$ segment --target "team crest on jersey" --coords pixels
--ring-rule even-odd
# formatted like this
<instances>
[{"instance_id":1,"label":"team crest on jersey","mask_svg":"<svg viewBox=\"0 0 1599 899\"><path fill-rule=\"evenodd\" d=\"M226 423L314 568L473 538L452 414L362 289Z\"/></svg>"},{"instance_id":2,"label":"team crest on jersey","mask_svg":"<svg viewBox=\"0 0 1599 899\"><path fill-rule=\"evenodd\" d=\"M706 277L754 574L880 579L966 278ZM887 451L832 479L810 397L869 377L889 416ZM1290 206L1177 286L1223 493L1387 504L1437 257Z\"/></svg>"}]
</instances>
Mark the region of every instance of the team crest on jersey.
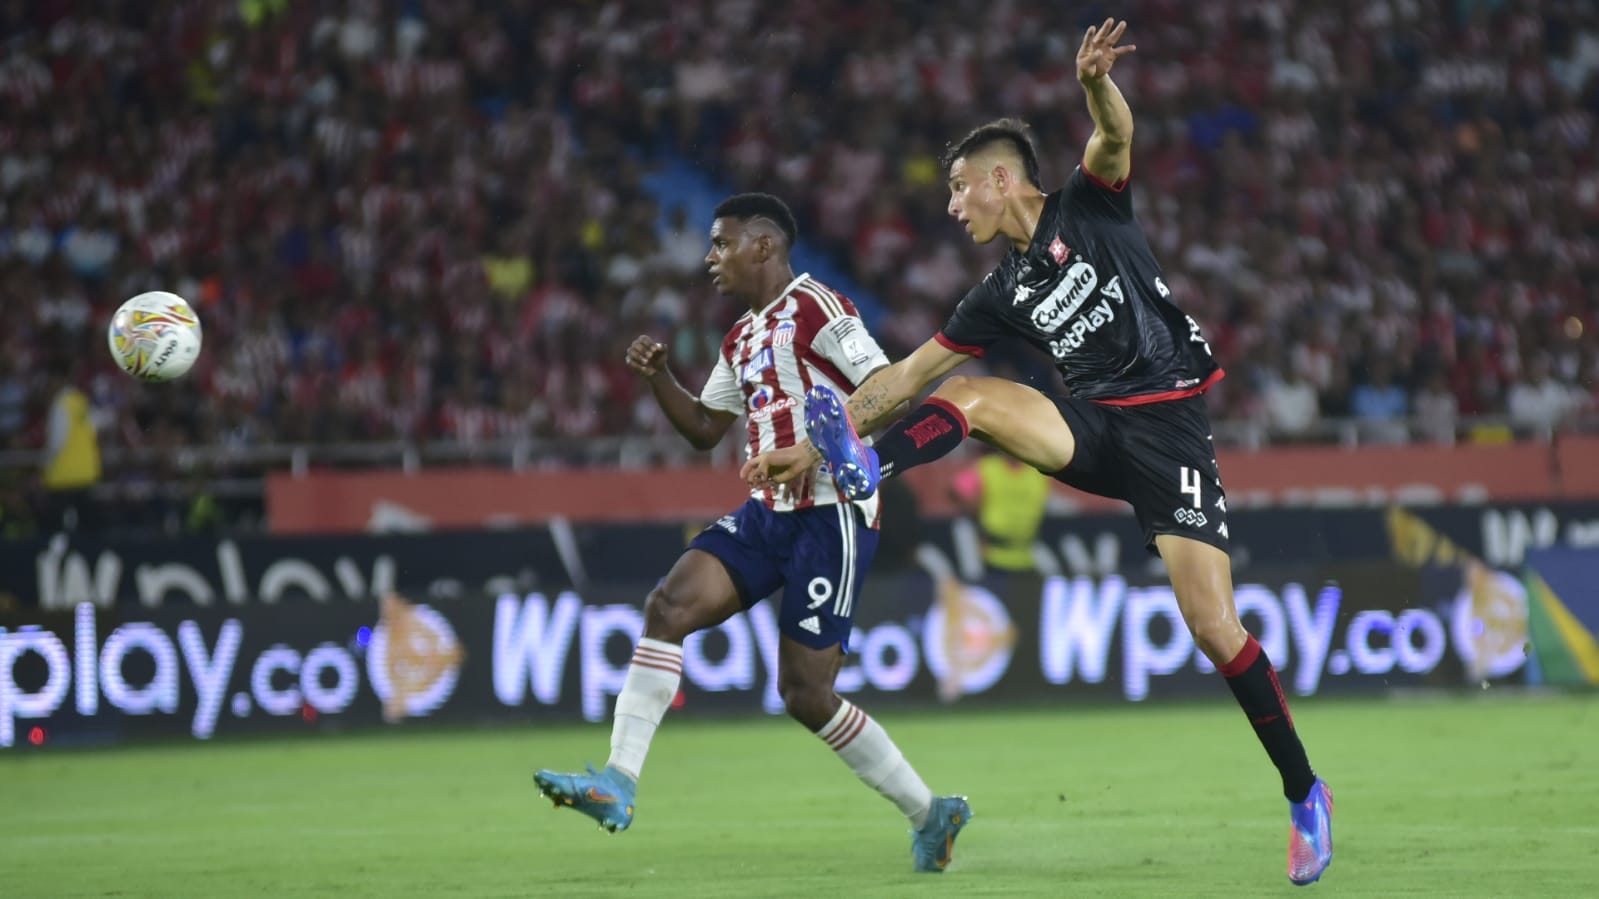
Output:
<instances>
[{"instance_id":1,"label":"team crest on jersey","mask_svg":"<svg viewBox=\"0 0 1599 899\"><path fill-rule=\"evenodd\" d=\"M794 321L784 321L772 331L771 340L772 347L777 348L789 346L793 341L797 329Z\"/></svg>"},{"instance_id":2,"label":"team crest on jersey","mask_svg":"<svg viewBox=\"0 0 1599 899\"><path fill-rule=\"evenodd\" d=\"M1071 251L1069 247L1057 236L1053 240L1048 249L1051 255L1057 264L1063 264L1069 256Z\"/></svg>"}]
</instances>

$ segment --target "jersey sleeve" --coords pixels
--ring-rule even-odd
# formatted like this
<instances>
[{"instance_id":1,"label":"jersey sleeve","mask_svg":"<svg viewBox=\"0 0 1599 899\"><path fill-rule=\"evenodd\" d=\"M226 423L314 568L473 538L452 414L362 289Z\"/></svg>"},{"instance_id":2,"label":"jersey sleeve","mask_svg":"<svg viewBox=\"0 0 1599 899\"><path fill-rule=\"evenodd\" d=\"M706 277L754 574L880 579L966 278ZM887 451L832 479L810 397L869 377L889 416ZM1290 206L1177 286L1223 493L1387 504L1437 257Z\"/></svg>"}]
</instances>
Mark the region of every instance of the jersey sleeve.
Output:
<instances>
[{"instance_id":1,"label":"jersey sleeve","mask_svg":"<svg viewBox=\"0 0 1599 899\"><path fill-rule=\"evenodd\" d=\"M1084 165L1079 164L1068 179L1063 191L1066 204L1071 213L1083 214L1120 221L1129 221L1133 219L1133 207L1130 193L1127 189L1129 181L1128 177L1114 184L1105 181L1088 172Z\"/></svg>"},{"instance_id":2,"label":"jersey sleeve","mask_svg":"<svg viewBox=\"0 0 1599 899\"><path fill-rule=\"evenodd\" d=\"M999 293L997 276L991 273L981 282L972 288L959 303L945 326L935 337L940 344L953 351L973 356L981 357L987 348L1008 334L997 306L1007 300Z\"/></svg>"},{"instance_id":3,"label":"jersey sleeve","mask_svg":"<svg viewBox=\"0 0 1599 899\"><path fill-rule=\"evenodd\" d=\"M811 342L812 350L830 362L855 386L859 386L874 370L889 365L889 359L858 316L851 314L834 317L818 328Z\"/></svg>"},{"instance_id":4,"label":"jersey sleeve","mask_svg":"<svg viewBox=\"0 0 1599 899\"><path fill-rule=\"evenodd\" d=\"M738 414L744 412L744 402L741 385L733 370L726 353L718 355L718 360L700 394L699 402L708 409Z\"/></svg>"}]
</instances>

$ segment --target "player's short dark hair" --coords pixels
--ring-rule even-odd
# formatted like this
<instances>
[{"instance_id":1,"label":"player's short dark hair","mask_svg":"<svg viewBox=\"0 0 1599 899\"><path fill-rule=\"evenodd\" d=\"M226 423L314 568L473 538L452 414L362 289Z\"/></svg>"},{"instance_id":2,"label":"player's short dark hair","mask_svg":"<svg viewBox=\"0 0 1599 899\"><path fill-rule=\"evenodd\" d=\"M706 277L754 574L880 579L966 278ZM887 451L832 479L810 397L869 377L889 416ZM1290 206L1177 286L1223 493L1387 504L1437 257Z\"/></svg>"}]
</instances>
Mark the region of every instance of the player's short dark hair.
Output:
<instances>
[{"instance_id":1,"label":"player's short dark hair","mask_svg":"<svg viewBox=\"0 0 1599 899\"><path fill-rule=\"evenodd\" d=\"M1017 153L1022 163L1025 177L1035 187L1042 189L1037 153L1034 146L1029 126L1022 119L1007 117L981 125L956 143L949 145L941 161L943 168L947 172L956 160L972 155L997 144L1005 144Z\"/></svg>"},{"instance_id":2,"label":"player's short dark hair","mask_svg":"<svg viewBox=\"0 0 1599 899\"><path fill-rule=\"evenodd\" d=\"M748 219L758 217L767 218L777 225L783 233L789 247L793 247L797 241L798 232L795 217L787 205L777 197L766 193L753 192L734 195L721 202L714 210L714 218L726 218Z\"/></svg>"}]
</instances>

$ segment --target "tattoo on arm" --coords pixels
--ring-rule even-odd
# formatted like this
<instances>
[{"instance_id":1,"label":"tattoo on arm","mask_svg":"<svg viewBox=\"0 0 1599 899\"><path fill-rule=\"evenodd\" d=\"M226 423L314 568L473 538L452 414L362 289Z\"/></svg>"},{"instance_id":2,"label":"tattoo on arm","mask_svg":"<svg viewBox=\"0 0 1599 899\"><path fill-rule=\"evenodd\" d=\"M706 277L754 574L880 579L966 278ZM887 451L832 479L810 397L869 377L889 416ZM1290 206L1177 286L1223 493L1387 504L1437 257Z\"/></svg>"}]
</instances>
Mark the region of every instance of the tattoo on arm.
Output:
<instances>
[{"instance_id":1,"label":"tattoo on arm","mask_svg":"<svg viewBox=\"0 0 1599 899\"><path fill-rule=\"evenodd\" d=\"M891 417L903 403L903 398L893 396L888 377L880 373L868 379L851 397L847 405L847 410L858 434L870 433L875 431Z\"/></svg>"}]
</instances>

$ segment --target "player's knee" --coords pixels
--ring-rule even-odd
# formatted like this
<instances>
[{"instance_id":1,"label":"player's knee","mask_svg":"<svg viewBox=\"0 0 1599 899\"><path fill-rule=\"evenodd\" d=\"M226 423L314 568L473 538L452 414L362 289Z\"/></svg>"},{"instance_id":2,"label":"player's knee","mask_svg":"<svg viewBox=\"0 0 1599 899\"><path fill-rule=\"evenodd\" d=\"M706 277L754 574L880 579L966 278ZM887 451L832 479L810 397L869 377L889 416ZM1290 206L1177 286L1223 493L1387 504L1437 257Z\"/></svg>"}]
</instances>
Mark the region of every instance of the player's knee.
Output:
<instances>
[{"instance_id":1,"label":"player's knee","mask_svg":"<svg viewBox=\"0 0 1599 899\"><path fill-rule=\"evenodd\" d=\"M837 698L832 685L815 680L797 678L779 679L779 691L786 712L797 721L814 731L825 725L836 711Z\"/></svg>"},{"instance_id":2,"label":"player's knee","mask_svg":"<svg viewBox=\"0 0 1599 899\"><path fill-rule=\"evenodd\" d=\"M977 389L974 377L963 375L953 375L945 380L938 388L933 395L953 404L965 410L970 406L974 405L981 399L981 392Z\"/></svg>"},{"instance_id":3,"label":"player's knee","mask_svg":"<svg viewBox=\"0 0 1599 899\"><path fill-rule=\"evenodd\" d=\"M984 391L982 383L984 379L962 375L955 375L946 379L933 395L953 405L960 410L969 429L979 431L987 431L1000 425L1000 418L1004 413L1004 408L996 405Z\"/></svg>"},{"instance_id":4,"label":"player's knee","mask_svg":"<svg viewBox=\"0 0 1599 899\"><path fill-rule=\"evenodd\" d=\"M1189 623L1196 645L1218 667L1230 662L1242 650L1248 635L1238 620L1230 615L1196 615Z\"/></svg>"},{"instance_id":5,"label":"player's knee","mask_svg":"<svg viewBox=\"0 0 1599 899\"><path fill-rule=\"evenodd\" d=\"M658 586L648 594L645 604L645 636L672 642L679 642L696 629L694 603L678 591L670 590L664 584Z\"/></svg>"}]
</instances>

